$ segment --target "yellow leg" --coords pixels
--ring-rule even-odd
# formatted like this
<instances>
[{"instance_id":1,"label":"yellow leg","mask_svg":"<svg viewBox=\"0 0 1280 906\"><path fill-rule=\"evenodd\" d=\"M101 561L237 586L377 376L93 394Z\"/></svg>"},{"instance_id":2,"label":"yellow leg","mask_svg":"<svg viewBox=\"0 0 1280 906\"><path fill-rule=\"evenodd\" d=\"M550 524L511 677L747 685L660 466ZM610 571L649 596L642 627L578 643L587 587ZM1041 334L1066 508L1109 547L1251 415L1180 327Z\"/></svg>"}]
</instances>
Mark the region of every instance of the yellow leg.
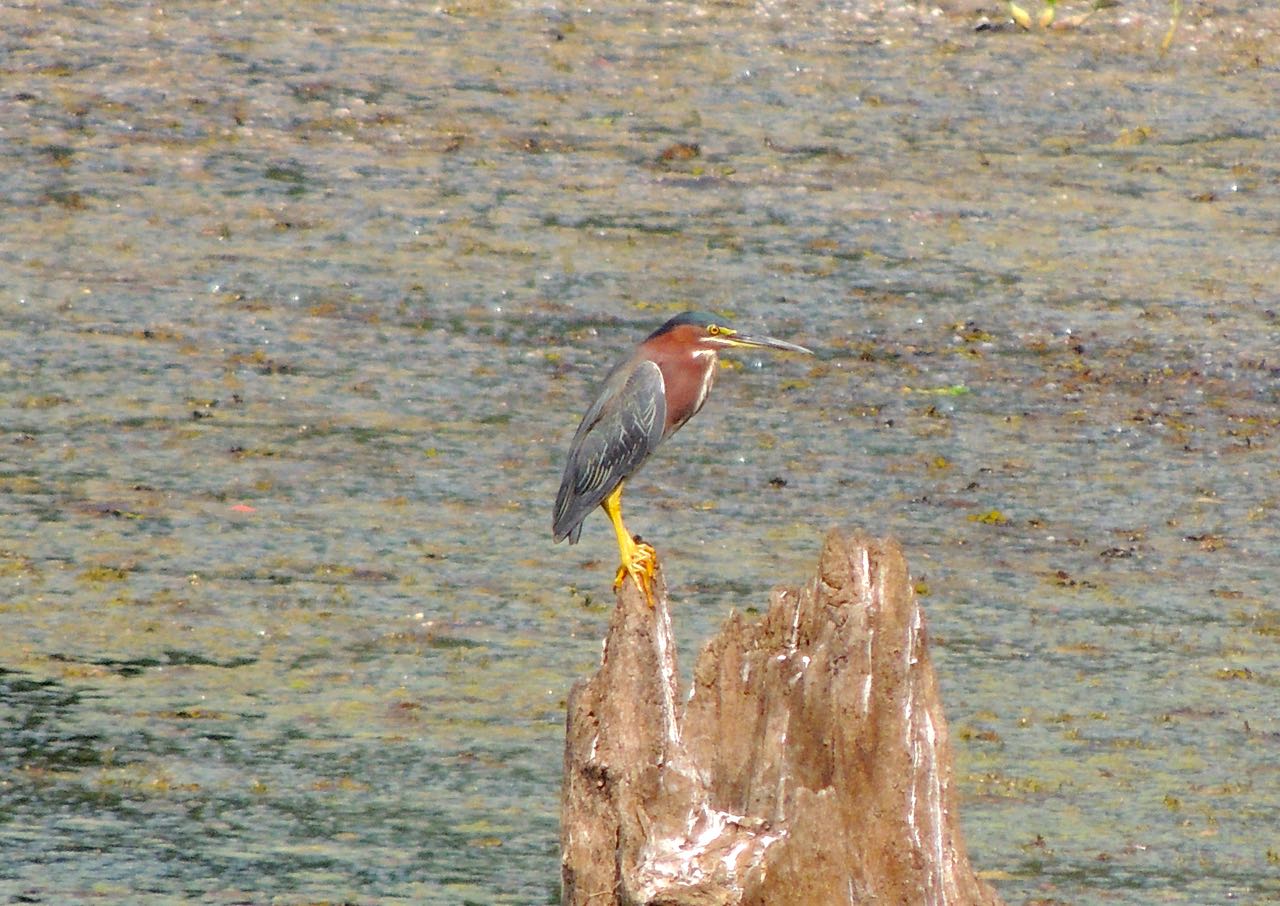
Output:
<instances>
[{"instance_id":1,"label":"yellow leg","mask_svg":"<svg viewBox=\"0 0 1280 906\"><path fill-rule=\"evenodd\" d=\"M617 487L601 504L614 527L622 561L614 581L614 591L620 588L625 577L629 575L644 594L650 607L654 606L652 582L657 562L656 553L653 547L645 543L637 543L633 537L624 526L621 513L621 499L623 484Z\"/></svg>"}]
</instances>

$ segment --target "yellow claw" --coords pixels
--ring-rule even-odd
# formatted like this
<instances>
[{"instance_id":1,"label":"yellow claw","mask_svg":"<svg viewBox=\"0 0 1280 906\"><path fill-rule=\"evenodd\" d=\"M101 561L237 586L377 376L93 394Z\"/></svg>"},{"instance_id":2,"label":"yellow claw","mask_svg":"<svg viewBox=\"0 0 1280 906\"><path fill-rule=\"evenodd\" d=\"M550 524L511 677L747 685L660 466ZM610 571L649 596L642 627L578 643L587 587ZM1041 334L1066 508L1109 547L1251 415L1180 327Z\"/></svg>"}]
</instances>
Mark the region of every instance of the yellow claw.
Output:
<instances>
[{"instance_id":1,"label":"yellow claw","mask_svg":"<svg viewBox=\"0 0 1280 906\"><path fill-rule=\"evenodd\" d=\"M655 607L652 585L657 562L656 553L653 547L645 543L637 543L635 547L634 557L620 566L616 575L613 587L616 593L625 579L629 575L643 593L650 608Z\"/></svg>"},{"instance_id":2,"label":"yellow claw","mask_svg":"<svg viewBox=\"0 0 1280 906\"><path fill-rule=\"evenodd\" d=\"M655 606L652 586L657 564L656 551L650 544L637 542L625 527L622 521L620 500L623 486L619 484L617 488L601 503L614 527L620 552L621 564L616 575L613 587L616 593L628 574L643 593L650 608Z\"/></svg>"}]
</instances>

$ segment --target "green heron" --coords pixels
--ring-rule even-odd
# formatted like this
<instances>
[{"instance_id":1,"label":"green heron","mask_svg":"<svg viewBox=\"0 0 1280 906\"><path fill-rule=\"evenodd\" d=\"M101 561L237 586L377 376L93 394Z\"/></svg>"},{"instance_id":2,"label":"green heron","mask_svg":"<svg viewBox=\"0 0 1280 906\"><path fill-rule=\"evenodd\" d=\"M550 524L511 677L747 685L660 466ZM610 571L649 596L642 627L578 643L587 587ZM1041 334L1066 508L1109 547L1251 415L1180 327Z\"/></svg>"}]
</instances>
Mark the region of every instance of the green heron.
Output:
<instances>
[{"instance_id":1,"label":"green heron","mask_svg":"<svg viewBox=\"0 0 1280 906\"><path fill-rule=\"evenodd\" d=\"M602 390L582 420L573 439L554 510L553 535L556 543L567 537L571 544L578 542L584 520L597 505L603 507L615 531L622 561L613 584L615 591L629 574L652 606L652 582L657 556L652 546L638 541L625 528L620 510L624 482L638 470L654 450L701 409L713 384L719 350L730 348L769 348L812 354L807 348L769 337L752 337L741 334L713 315L688 311L672 318L647 337L628 358L616 365L606 378Z\"/></svg>"}]
</instances>

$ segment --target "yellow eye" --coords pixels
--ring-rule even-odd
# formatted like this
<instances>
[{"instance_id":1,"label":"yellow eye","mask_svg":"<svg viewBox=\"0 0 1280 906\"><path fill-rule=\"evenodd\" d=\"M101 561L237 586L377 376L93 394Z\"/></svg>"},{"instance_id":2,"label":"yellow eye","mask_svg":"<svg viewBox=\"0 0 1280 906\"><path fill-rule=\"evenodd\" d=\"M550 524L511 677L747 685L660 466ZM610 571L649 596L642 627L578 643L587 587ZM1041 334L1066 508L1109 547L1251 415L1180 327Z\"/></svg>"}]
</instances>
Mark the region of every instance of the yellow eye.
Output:
<instances>
[{"instance_id":1,"label":"yellow eye","mask_svg":"<svg viewBox=\"0 0 1280 906\"><path fill-rule=\"evenodd\" d=\"M708 326L707 330L709 335L714 336L719 336L722 332L722 328L717 325L713 324Z\"/></svg>"}]
</instances>

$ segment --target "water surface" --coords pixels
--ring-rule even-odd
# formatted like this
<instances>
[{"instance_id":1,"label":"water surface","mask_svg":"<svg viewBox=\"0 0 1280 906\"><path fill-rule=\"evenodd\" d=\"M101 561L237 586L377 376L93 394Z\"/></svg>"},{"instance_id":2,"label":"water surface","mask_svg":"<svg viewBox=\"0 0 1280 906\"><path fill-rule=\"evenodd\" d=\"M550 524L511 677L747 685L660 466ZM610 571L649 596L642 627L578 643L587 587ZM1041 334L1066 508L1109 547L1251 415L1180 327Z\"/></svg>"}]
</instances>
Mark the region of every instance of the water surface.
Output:
<instances>
[{"instance_id":1,"label":"water surface","mask_svg":"<svg viewBox=\"0 0 1280 906\"><path fill-rule=\"evenodd\" d=\"M611 363L672 312L699 307L818 350L815 359L747 353L722 372L709 405L630 485L627 522L659 547L672 589L684 666L732 608L763 608L773 584L804 582L832 525L900 537L922 590L955 743L963 822L973 860L1009 903L1199 903L1280 899L1278 528L1280 180L1273 106L1280 83L1276 12L1237 2L1190 8L1164 57L1169 8L1142 0L1099 12L1079 28L1021 33L991 9L829 4L610 4L606 10L525 3L151 6L104 2L7 8L0 93L0 205L0 508L0 893L13 902L529 904L558 901L558 803L565 694L598 660L617 552L605 519L593 515L577 548L550 543L550 506L575 422Z\"/></svg>"}]
</instances>

